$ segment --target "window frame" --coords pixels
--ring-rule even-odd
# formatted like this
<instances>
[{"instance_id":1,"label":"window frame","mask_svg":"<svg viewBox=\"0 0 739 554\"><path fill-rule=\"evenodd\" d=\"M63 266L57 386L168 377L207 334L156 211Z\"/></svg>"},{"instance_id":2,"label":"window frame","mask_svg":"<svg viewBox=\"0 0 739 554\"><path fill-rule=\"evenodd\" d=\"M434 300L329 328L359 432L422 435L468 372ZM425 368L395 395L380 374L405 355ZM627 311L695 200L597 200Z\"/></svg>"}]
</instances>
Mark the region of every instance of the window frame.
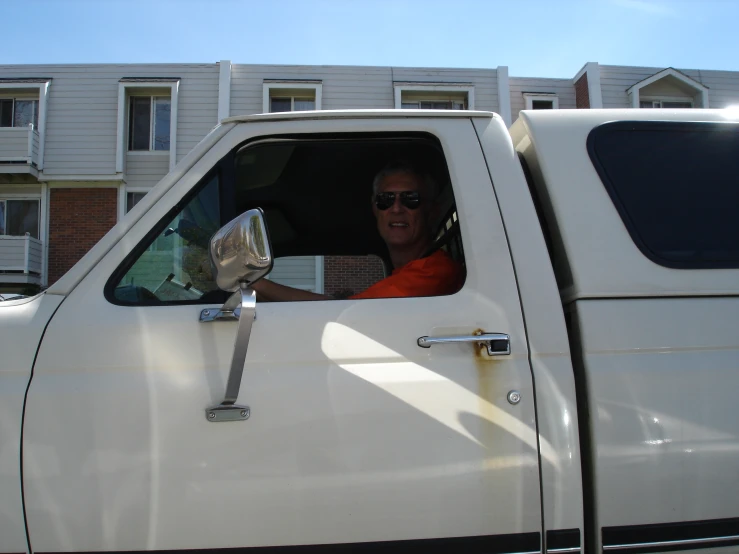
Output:
<instances>
[{"instance_id":1,"label":"window frame","mask_svg":"<svg viewBox=\"0 0 739 554\"><path fill-rule=\"evenodd\" d=\"M124 192L125 196L124 203L124 214L127 214L137 204L145 197L148 193L150 189L132 188L127 188ZM141 198L134 203L134 206L129 206L128 203L129 195L141 195Z\"/></svg>"},{"instance_id":2,"label":"window frame","mask_svg":"<svg viewBox=\"0 0 739 554\"><path fill-rule=\"evenodd\" d=\"M298 81L281 80L277 81L269 81L265 80L263 83L263 113L274 113L270 111L272 98L291 98L291 111L295 111L294 108L295 95L291 94L284 94L281 96L278 91L282 90L285 91L304 90L313 92L315 105L315 111L322 110L322 81L308 81L304 80Z\"/></svg>"},{"instance_id":3,"label":"window frame","mask_svg":"<svg viewBox=\"0 0 739 554\"><path fill-rule=\"evenodd\" d=\"M234 204L230 199L234 193L234 173L236 156L244 149L265 141L272 142L276 139L287 141L295 140L306 141L313 139L322 140L348 134L360 139L374 138L378 133L382 139L387 135L399 135L406 137L428 136L438 141L438 137L427 131L414 131L394 130L362 133L355 132L303 133L274 134L253 136L232 146L190 189L162 216L143 235L109 275L104 286L104 296L109 303L119 306L132 307L148 307L184 305L203 305L223 303L230 294L220 290L221 298L217 300L213 298L159 302L150 301L128 302L116 298L115 290L120 281L134 265L142 254L146 252L166 227L208 184L211 179L217 175L219 179L219 197L221 226L236 217ZM324 267L324 255L317 255L316 280L315 291L322 294L325 288L323 271ZM119 189L119 206L125 207L127 192L144 192L144 188L138 187L129 189L123 187ZM447 174L450 170L446 164L447 153L439 144L439 153L443 158Z\"/></svg>"},{"instance_id":4,"label":"window frame","mask_svg":"<svg viewBox=\"0 0 739 554\"><path fill-rule=\"evenodd\" d=\"M38 129L38 121L40 100L35 97L13 96L7 96L0 94L0 102L5 101L12 101L11 121L11 125L6 127L0 126L0 128L27 128L27 126L15 126L16 103L19 101L33 102L34 108L32 118L32 124L34 129Z\"/></svg>"},{"instance_id":5,"label":"window frame","mask_svg":"<svg viewBox=\"0 0 739 554\"><path fill-rule=\"evenodd\" d=\"M17 98L19 94L24 96L28 90L36 89L38 93L34 92L29 95L28 99L38 100L38 126L34 129L38 134L38 152L37 169L39 172L43 170L44 166L45 132L48 106L47 105L51 78L39 78L37 79L9 79L0 81L0 97L9 98ZM24 129L24 128L11 127L9 128Z\"/></svg>"},{"instance_id":6,"label":"window frame","mask_svg":"<svg viewBox=\"0 0 739 554\"><path fill-rule=\"evenodd\" d=\"M177 125L179 78L163 78L159 79L153 78L144 80L135 78L124 78L119 81L116 162L116 174L124 174L124 161L127 154L139 155L150 155L163 156L167 154L167 150L132 151L128 150L129 103L129 98L133 96L166 96L166 95L150 93L144 89L170 89L170 132L169 171L173 169L176 164L177 140Z\"/></svg>"},{"instance_id":7,"label":"window frame","mask_svg":"<svg viewBox=\"0 0 739 554\"><path fill-rule=\"evenodd\" d=\"M420 92L425 93L439 93L439 96L454 94L466 94L466 106L463 110L470 111L475 111L475 85L468 83L425 83L403 82L396 82L394 85L394 109L402 109L403 99L404 93Z\"/></svg>"},{"instance_id":8,"label":"window frame","mask_svg":"<svg viewBox=\"0 0 739 554\"><path fill-rule=\"evenodd\" d=\"M559 105L558 96L554 93L522 93L525 101L525 110L533 110L533 102L552 102L552 110L556 110L559 109Z\"/></svg>"},{"instance_id":9,"label":"window frame","mask_svg":"<svg viewBox=\"0 0 739 554\"><path fill-rule=\"evenodd\" d=\"M162 154L169 152L169 148L165 150L155 149L156 123L156 101L159 99L167 99L170 103L170 134L171 132L171 97L159 94L130 94L128 97L128 124L127 145L127 153L153 153ZM133 103L136 98L150 98L149 113L148 149L131 149L132 143L131 129L133 126ZM170 136L170 148L171 146L171 134Z\"/></svg>"},{"instance_id":10,"label":"window frame","mask_svg":"<svg viewBox=\"0 0 739 554\"><path fill-rule=\"evenodd\" d=\"M7 201L32 201L37 203L37 232L38 238L32 236L30 237L42 242L42 224L41 220L42 214L42 200L40 195L18 194L9 193L0 195L0 203L6 205L3 213L5 218L4 222L5 228L0 231L0 237L11 237L26 236L24 235L10 235L6 234L7 228L7 218L8 214L7 205Z\"/></svg>"}]
</instances>

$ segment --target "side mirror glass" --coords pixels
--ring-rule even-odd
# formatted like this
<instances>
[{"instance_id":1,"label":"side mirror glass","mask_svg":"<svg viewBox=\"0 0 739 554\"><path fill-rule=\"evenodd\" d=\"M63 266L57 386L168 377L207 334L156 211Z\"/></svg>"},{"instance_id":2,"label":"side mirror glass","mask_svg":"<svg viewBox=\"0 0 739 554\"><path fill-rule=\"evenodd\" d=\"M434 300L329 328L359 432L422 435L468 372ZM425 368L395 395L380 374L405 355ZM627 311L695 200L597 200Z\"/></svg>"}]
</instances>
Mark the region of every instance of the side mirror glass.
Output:
<instances>
[{"instance_id":1,"label":"side mirror glass","mask_svg":"<svg viewBox=\"0 0 739 554\"><path fill-rule=\"evenodd\" d=\"M217 231L211 239L209 251L211 261L215 270L215 278L217 286L224 291L234 292L240 289L241 282L250 285L268 274L272 269L273 261L268 233L262 210L257 208L243 213Z\"/></svg>"}]
</instances>

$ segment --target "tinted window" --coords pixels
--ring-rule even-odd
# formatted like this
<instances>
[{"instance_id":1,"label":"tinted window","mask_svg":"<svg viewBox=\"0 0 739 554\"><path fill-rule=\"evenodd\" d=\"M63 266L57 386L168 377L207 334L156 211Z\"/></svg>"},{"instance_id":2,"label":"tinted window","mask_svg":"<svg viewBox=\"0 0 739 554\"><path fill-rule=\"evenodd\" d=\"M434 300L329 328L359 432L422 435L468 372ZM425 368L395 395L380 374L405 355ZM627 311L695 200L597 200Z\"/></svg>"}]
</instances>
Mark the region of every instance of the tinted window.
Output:
<instances>
[{"instance_id":1,"label":"tinted window","mask_svg":"<svg viewBox=\"0 0 739 554\"><path fill-rule=\"evenodd\" d=\"M591 159L634 241L644 254L656 263L672 268L720 268L739 267L739 128L737 124L662 122L617 122L603 125L593 130L588 139L588 148Z\"/></svg>"}]
</instances>

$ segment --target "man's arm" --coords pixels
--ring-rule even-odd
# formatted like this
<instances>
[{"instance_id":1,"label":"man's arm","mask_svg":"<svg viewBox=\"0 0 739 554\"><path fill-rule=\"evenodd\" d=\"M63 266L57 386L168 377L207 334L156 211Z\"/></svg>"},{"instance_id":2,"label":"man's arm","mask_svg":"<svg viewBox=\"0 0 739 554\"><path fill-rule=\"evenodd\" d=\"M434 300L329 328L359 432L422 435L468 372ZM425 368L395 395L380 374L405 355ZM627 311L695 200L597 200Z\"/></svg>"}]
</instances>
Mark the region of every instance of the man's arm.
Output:
<instances>
[{"instance_id":1,"label":"man's arm","mask_svg":"<svg viewBox=\"0 0 739 554\"><path fill-rule=\"evenodd\" d=\"M270 301L300 301L327 300L333 299L329 296L315 293L282 285L266 279L262 279L251 285L258 295L258 299Z\"/></svg>"}]
</instances>

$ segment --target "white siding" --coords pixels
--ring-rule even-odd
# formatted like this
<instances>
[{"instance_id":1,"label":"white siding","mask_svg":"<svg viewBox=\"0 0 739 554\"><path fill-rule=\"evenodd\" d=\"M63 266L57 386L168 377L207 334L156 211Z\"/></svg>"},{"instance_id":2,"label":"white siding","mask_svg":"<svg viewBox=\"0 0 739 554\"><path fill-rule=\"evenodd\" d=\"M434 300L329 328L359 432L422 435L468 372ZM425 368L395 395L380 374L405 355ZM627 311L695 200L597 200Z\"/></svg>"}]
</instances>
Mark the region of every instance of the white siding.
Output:
<instances>
[{"instance_id":1,"label":"white siding","mask_svg":"<svg viewBox=\"0 0 739 554\"><path fill-rule=\"evenodd\" d=\"M29 258L28 271L35 273L40 274L41 270L41 266L43 250L41 242L32 238L29 242Z\"/></svg>"},{"instance_id":2,"label":"white siding","mask_svg":"<svg viewBox=\"0 0 739 554\"><path fill-rule=\"evenodd\" d=\"M33 198L38 198L41 193L41 185L35 184L29 184L18 182L14 183L4 184L0 185L0 198L5 198L9 195L18 197ZM10 179L14 178L11 174Z\"/></svg>"},{"instance_id":3,"label":"white siding","mask_svg":"<svg viewBox=\"0 0 739 554\"><path fill-rule=\"evenodd\" d=\"M8 237L0 236L0 271L18 271L24 269L25 257L25 245L22 237Z\"/></svg>"},{"instance_id":4,"label":"white siding","mask_svg":"<svg viewBox=\"0 0 739 554\"><path fill-rule=\"evenodd\" d=\"M0 159L11 158L17 160L22 160L28 158L29 154L29 135L30 129L26 128L0 128Z\"/></svg>"},{"instance_id":5,"label":"white siding","mask_svg":"<svg viewBox=\"0 0 739 554\"><path fill-rule=\"evenodd\" d=\"M602 99L604 108L630 108L631 106L626 90L630 87L638 82L651 76L665 68L632 67L620 66L600 66Z\"/></svg>"},{"instance_id":6,"label":"white siding","mask_svg":"<svg viewBox=\"0 0 739 554\"><path fill-rule=\"evenodd\" d=\"M388 67L311 66L247 65L233 64L232 69L231 94L231 115L243 115L263 112L263 84L265 80L318 80L322 82L322 109L332 109L393 108L392 70Z\"/></svg>"},{"instance_id":7,"label":"white siding","mask_svg":"<svg viewBox=\"0 0 739 554\"><path fill-rule=\"evenodd\" d=\"M571 79L531 78L509 77L510 89L511 109L512 121L515 122L518 117L521 110L525 109L525 102L524 93L536 93L557 94L558 102L559 109L572 109L576 108L576 100L574 84Z\"/></svg>"},{"instance_id":8,"label":"white siding","mask_svg":"<svg viewBox=\"0 0 739 554\"><path fill-rule=\"evenodd\" d=\"M26 273L32 272L40 275L41 267L42 243L38 240L28 236L0 236L0 271L22 271ZM29 248L29 262L26 266L26 248Z\"/></svg>"},{"instance_id":9,"label":"white siding","mask_svg":"<svg viewBox=\"0 0 739 554\"><path fill-rule=\"evenodd\" d=\"M119 80L124 77L181 77L179 92L177 153L178 160L188 153L217 122L218 84L218 66L214 64L106 64L98 65L0 65L0 78L50 78L45 147L44 174L51 175L115 174L118 88Z\"/></svg>"},{"instance_id":10,"label":"white siding","mask_svg":"<svg viewBox=\"0 0 739 554\"><path fill-rule=\"evenodd\" d=\"M262 112L263 90L262 86L265 80L318 80L322 82L322 109L349 109L394 108L394 82L398 82L469 83L475 86L475 109L497 111L498 107L497 90L497 71L480 69L442 69L346 66L292 66L240 65L234 64L232 71L231 116Z\"/></svg>"},{"instance_id":11,"label":"white siding","mask_svg":"<svg viewBox=\"0 0 739 554\"><path fill-rule=\"evenodd\" d=\"M739 106L739 72L695 70L691 72L685 71L686 74L699 81L708 88L709 104L709 108L725 108L729 106Z\"/></svg>"},{"instance_id":12,"label":"white siding","mask_svg":"<svg viewBox=\"0 0 739 554\"><path fill-rule=\"evenodd\" d=\"M153 186L167 174L169 170L169 156L167 153L161 154L147 154L128 153L126 159L125 175L128 187L144 187L149 188Z\"/></svg>"},{"instance_id":13,"label":"white siding","mask_svg":"<svg viewBox=\"0 0 739 554\"><path fill-rule=\"evenodd\" d=\"M39 166L39 133L35 130L29 132L33 133L32 134L31 151L31 160L35 165Z\"/></svg>"},{"instance_id":14,"label":"white siding","mask_svg":"<svg viewBox=\"0 0 739 554\"><path fill-rule=\"evenodd\" d=\"M269 277L271 280L284 285L301 288L307 290L315 291L316 283L316 260L315 256L290 256L275 260L274 268Z\"/></svg>"}]
</instances>

